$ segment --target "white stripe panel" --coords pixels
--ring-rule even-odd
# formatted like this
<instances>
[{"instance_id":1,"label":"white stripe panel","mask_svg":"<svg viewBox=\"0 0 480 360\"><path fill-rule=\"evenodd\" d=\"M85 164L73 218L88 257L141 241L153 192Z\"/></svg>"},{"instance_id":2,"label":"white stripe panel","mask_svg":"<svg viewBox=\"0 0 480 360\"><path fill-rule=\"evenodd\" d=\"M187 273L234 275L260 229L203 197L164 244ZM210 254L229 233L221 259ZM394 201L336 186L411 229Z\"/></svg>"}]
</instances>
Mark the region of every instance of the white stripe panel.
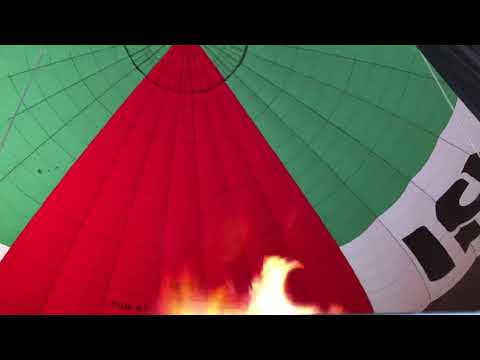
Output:
<instances>
[{"instance_id":1,"label":"white stripe panel","mask_svg":"<svg viewBox=\"0 0 480 360\"><path fill-rule=\"evenodd\" d=\"M388 231L385 226L377 220L361 235L356 239L341 248L363 286L375 311L379 312L396 311L412 311L420 304L427 305L430 301L430 296L423 279L407 254L404 250ZM409 292L415 292L416 296L413 299ZM400 290L409 288L408 292Z\"/></svg>"},{"instance_id":2,"label":"white stripe panel","mask_svg":"<svg viewBox=\"0 0 480 360\"><path fill-rule=\"evenodd\" d=\"M422 311L433 301L447 292L464 276L480 252L480 238L475 240L465 253L454 238L455 233L450 233L436 220L435 201L444 194L455 181L460 178L468 179L471 184L461 199L461 204L467 204L480 194L480 184L469 176L461 173L469 154L480 148L480 123L461 101L457 101L455 110L447 126L444 130L428 161L422 169L412 180L400 198L364 232L350 243L342 246L342 250L354 270L367 293L375 312L411 312ZM429 281L420 264L401 239L410 234L420 226L426 226L445 248L455 263L455 268L443 278L433 282ZM476 218L480 221L480 213Z\"/></svg>"},{"instance_id":3,"label":"white stripe panel","mask_svg":"<svg viewBox=\"0 0 480 360\"><path fill-rule=\"evenodd\" d=\"M9 247L0 243L0 262L9 249Z\"/></svg>"}]
</instances>

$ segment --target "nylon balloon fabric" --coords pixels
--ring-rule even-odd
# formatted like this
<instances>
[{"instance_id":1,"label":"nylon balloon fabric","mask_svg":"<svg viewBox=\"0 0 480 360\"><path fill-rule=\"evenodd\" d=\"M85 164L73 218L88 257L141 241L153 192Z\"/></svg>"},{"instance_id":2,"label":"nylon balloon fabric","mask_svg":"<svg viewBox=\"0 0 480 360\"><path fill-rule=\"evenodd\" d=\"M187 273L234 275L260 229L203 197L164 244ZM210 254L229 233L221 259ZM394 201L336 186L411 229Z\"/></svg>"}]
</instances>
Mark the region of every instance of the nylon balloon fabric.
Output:
<instances>
[{"instance_id":1,"label":"nylon balloon fabric","mask_svg":"<svg viewBox=\"0 0 480 360\"><path fill-rule=\"evenodd\" d=\"M277 255L302 262L304 268L292 274L288 284L293 297L323 307L338 304L350 312L361 313L373 311L369 300L354 272L313 208L228 86L223 76L200 46L171 46L129 96L72 166L22 232L0 264L0 313L31 314L82 314L161 313L156 306L163 301L162 281L188 271L203 289L213 289L231 280L239 293L246 293L253 277L259 272L264 256ZM195 92L213 83L218 85L206 91Z\"/></svg>"}]
</instances>

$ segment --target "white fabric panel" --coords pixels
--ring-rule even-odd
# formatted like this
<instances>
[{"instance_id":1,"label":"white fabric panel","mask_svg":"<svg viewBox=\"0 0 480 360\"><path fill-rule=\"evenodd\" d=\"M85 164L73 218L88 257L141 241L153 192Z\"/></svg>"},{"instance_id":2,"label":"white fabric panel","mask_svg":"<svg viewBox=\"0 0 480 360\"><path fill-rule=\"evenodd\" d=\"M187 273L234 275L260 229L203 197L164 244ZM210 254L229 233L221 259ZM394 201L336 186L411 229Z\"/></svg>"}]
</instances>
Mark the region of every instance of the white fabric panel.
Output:
<instances>
[{"instance_id":1,"label":"white fabric panel","mask_svg":"<svg viewBox=\"0 0 480 360\"><path fill-rule=\"evenodd\" d=\"M454 112L450 121L445 130L443 131L442 136L445 140L454 144L469 152L472 152L472 145L474 146L476 152L480 151L480 125L475 117L462 102L458 99Z\"/></svg>"},{"instance_id":2,"label":"white fabric panel","mask_svg":"<svg viewBox=\"0 0 480 360\"><path fill-rule=\"evenodd\" d=\"M9 249L9 247L2 244L0 244L0 262Z\"/></svg>"},{"instance_id":3,"label":"white fabric panel","mask_svg":"<svg viewBox=\"0 0 480 360\"><path fill-rule=\"evenodd\" d=\"M373 308L375 312L382 313L407 312L414 312L418 311L418 308L426 308L431 301L427 290L424 283L422 281L418 281L418 271L415 265L413 264L407 267L393 284L390 284L380 291L373 294L371 302ZM411 295L415 293L415 297Z\"/></svg>"},{"instance_id":4,"label":"white fabric panel","mask_svg":"<svg viewBox=\"0 0 480 360\"><path fill-rule=\"evenodd\" d=\"M451 279L459 280L473 263L475 259L474 252L471 248L465 254L461 247L451 234L440 224L436 218L435 209L435 202L415 185L409 184L404 193L391 209L381 216L380 219L393 234L396 239L402 239L410 234L418 228L425 225L441 243L452 259L455 264L455 268L444 277L438 281L430 282L423 271L421 265L413 254L409 255L414 263L415 263L429 290L430 294L431 300L435 300L446 292L457 282ZM402 240L398 243L409 253L411 252ZM464 161L468 158L466 155Z\"/></svg>"},{"instance_id":5,"label":"white fabric panel","mask_svg":"<svg viewBox=\"0 0 480 360\"><path fill-rule=\"evenodd\" d=\"M342 251L347 258L365 290L373 307L376 312L386 312L407 311L430 303L430 296L422 276L409 256L399 243L388 231L384 225L377 220L358 238L342 247ZM408 292L415 292L416 296L412 297ZM409 291L405 291L407 287Z\"/></svg>"},{"instance_id":6,"label":"white fabric panel","mask_svg":"<svg viewBox=\"0 0 480 360\"><path fill-rule=\"evenodd\" d=\"M461 101L457 101L454 113L436 145L433 152L424 167L412 180L400 198L363 233L353 241L343 246L342 250L354 270L367 293L375 312L416 312L422 310L449 290L464 276L480 252L480 238L476 239L465 253L454 237L458 230L450 233L438 221L435 210L435 203L460 177L471 183L460 200L460 205L468 204L480 194L480 183L466 174L461 173L469 155L480 149L480 123L465 106ZM444 277L436 281L430 281L415 256L402 240L421 226L426 226L440 242L455 263L455 267ZM475 218L480 222L480 214Z\"/></svg>"},{"instance_id":7,"label":"white fabric panel","mask_svg":"<svg viewBox=\"0 0 480 360\"><path fill-rule=\"evenodd\" d=\"M428 194L432 198L437 199L446 192L449 188L456 180L461 172L468 157L465 152L444 141L439 141L436 145L434 152L435 156L431 156L420 172L415 176L414 181L416 185ZM470 152L471 145L469 149L464 151Z\"/></svg>"}]
</instances>

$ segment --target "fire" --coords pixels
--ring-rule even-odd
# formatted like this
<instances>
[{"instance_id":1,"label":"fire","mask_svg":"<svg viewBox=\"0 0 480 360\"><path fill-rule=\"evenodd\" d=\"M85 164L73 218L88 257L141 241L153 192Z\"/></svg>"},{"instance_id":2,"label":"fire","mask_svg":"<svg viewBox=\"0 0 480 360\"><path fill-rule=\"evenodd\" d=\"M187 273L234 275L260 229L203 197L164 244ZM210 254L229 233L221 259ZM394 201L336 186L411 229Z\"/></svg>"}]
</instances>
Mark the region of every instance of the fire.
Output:
<instances>
[{"instance_id":1,"label":"fire","mask_svg":"<svg viewBox=\"0 0 480 360\"><path fill-rule=\"evenodd\" d=\"M323 314L322 310L314 306L303 306L294 304L289 298L285 290L285 284L289 273L295 269L302 268L302 264L296 261L289 261L280 257L274 256L265 258L261 273L253 280L247 300L239 300L235 293L233 286L227 285L206 294L196 287L195 283L187 273L183 274L172 288L172 283L165 287L162 297L166 299L166 303L163 307L163 313L175 315L292 315ZM339 306L332 305L327 313L332 314L338 314L343 313L343 309Z\"/></svg>"},{"instance_id":2,"label":"fire","mask_svg":"<svg viewBox=\"0 0 480 360\"><path fill-rule=\"evenodd\" d=\"M318 314L320 310L312 306L297 306L290 301L285 291L285 283L288 275L292 270L303 267L299 262L290 262L280 257L270 257L265 260L260 276L253 281L250 296L250 302L246 314L253 315L289 315Z\"/></svg>"},{"instance_id":3,"label":"fire","mask_svg":"<svg viewBox=\"0 0 480 360\"><path fill-rule=\"evenodd\" d=\"M180 277L179 281L171 281L165 284L162 297L164 297L166 302L163 306L163 313L174 315L222 315L233 314L236 308L241 306L235 299L235 293L232 286L228 285L206 293L199 288L195 286L196 283L189 274L185 272Z\"/></svg>"}]
</instances>

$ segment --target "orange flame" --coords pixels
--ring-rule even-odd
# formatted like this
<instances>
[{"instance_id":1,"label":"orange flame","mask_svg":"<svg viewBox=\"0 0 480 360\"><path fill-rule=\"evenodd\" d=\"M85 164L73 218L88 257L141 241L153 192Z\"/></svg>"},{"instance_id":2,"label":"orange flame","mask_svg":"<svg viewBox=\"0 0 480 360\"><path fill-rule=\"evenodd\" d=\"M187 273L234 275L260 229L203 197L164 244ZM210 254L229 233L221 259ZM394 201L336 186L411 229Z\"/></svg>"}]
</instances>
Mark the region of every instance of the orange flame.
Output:
<instances>
[{"instance_id":1,"label":"orange flame","mask_svg":"<svg viewBox=\"0 0 480 360\"><path fill-rule=\"evenodd\" d=\"M239 301L232 286L227 285L206 294L197 288L188 273L184 273L177 282L171 282L164 288L163 297L167 303L163 306L163 313L175 315L289 315L323 314L320 308L313 306L303 306L294 304L288 297L285 290L285 283L288 275L291 271L302 267L301 263L294 261L288 261L282 257L272 256L265 259L260 275L253 280L247 301ZM343 313L343 309L337 305L332 305L326 313L333 314Z\"/></svg>"},{"instance_id":2,"label":"orange flame","mask_svg":"<svg viewBox=\"0 0 480 360\"><path fill-rule=\"evenodd\" d=\"M246 314L255 315L279 315L277 314L286 315L317 314L320 310L312 306L299 306L292 303L288 298L285 291L285 283L288 275L292 270L303 267L299 262L290 262L280 257L270 257L265 260L260 276L253 281L250 294L250 302Z\"/></svg>"}]
</instances>

